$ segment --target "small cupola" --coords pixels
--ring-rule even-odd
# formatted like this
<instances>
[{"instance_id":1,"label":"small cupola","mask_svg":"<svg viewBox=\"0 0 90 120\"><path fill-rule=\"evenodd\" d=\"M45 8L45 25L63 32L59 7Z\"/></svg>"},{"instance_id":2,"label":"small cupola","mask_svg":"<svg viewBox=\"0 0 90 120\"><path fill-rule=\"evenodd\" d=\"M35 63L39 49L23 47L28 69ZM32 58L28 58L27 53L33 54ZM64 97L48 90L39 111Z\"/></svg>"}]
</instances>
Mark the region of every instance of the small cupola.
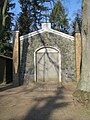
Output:
<instances>
[{"instance_id":1,"label":"small cupola","mask_svg":"<svg viewBox=\"0 0 90 120\"><path fill-rule=\"evenodd\" d=\"M47 30L51 29L51 23L42 23L42 28L43 30Z\"/></svg>"}]
</instances>

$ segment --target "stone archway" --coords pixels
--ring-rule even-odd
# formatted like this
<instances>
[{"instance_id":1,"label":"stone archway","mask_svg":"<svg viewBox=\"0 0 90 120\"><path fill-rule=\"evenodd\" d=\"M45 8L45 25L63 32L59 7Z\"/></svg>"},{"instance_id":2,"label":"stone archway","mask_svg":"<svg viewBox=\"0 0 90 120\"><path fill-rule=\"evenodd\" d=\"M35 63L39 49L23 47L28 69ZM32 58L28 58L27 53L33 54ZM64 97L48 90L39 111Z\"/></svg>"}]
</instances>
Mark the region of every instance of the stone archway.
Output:
<instances>
[{"instance_id":1,"label":"stone archway","mask_svg":"<svg viewBox=\"0 0 90 120\"><path fill-rule=\"evenodd\" d=\"M57 48L53 47L43 47L39 48L35 51L34 56L35 73L35 81L38 82L61 82L61 56L60 52Z\"/></svg>"}]
</instances>

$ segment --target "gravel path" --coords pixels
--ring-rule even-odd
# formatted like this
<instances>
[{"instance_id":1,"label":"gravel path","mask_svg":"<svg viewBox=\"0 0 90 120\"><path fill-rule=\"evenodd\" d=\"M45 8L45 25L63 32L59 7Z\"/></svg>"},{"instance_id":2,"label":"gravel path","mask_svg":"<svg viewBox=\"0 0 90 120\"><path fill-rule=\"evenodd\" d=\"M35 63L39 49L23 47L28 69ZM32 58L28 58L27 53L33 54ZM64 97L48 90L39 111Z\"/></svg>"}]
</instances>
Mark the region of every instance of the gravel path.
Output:
<instances>
[{"instance_id":1,"label":"gravel path","mask_svg":"<svg viewBox=\"0 0 90 120\"><path fill-rule=\"evenodd\" d=\"M64 87L59 86L61 85L51 84L33 84L33 83L27 86L23 86L14 88L12 85L0 85L0 120L90 120L90 111L84 107L78 104L74 104L73 99L72 93L74 92L75 88L75 84L73 84L69 83L68 85L64 84Z\"/></svg>"}]
</instances>

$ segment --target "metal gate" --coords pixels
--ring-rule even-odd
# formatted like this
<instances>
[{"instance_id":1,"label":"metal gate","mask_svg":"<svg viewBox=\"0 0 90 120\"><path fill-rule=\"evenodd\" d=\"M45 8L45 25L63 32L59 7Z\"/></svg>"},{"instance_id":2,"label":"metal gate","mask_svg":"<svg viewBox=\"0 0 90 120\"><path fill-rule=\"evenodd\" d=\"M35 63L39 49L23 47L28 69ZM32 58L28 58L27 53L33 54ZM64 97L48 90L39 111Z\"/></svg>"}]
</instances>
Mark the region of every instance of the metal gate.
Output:
<instances>
[{"instance_id":1,"label":"metal gate","mask_svg":"<svg viewBox=\"0 0 90 120\"><path fill-rule=\"evenodd\" d=\"M61 83L61 58L60 51L57 49L53 47L42 47L35 51L35 81L40 82L58 82L60 81Z\"/></svg>"}]
</instances>

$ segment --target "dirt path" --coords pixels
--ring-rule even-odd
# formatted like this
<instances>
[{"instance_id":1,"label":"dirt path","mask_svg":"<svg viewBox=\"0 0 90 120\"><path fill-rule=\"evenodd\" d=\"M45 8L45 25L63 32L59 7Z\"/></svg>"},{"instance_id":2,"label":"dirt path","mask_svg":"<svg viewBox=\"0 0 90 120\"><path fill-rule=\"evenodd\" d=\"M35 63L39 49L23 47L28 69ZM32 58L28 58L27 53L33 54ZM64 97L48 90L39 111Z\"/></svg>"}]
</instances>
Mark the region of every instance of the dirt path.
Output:
<instances>
[{"instance_id":1,"label":"dirt path","mask_svg":"<svg viewBox=\"0 0 90 120\"><path fill-rule=\"evenodd\" d=\"M50 85L51 84L32 84L28 86L23 86L15 88L11 85L6 86L2 85L0 85L0 120L90 120L90 111L83 107L79 105L73 103L73 98L72 94L75 88L75 85L70 84L70 85L62 87L59 86L54 84Z\"/></svg>"}]
</instances>

